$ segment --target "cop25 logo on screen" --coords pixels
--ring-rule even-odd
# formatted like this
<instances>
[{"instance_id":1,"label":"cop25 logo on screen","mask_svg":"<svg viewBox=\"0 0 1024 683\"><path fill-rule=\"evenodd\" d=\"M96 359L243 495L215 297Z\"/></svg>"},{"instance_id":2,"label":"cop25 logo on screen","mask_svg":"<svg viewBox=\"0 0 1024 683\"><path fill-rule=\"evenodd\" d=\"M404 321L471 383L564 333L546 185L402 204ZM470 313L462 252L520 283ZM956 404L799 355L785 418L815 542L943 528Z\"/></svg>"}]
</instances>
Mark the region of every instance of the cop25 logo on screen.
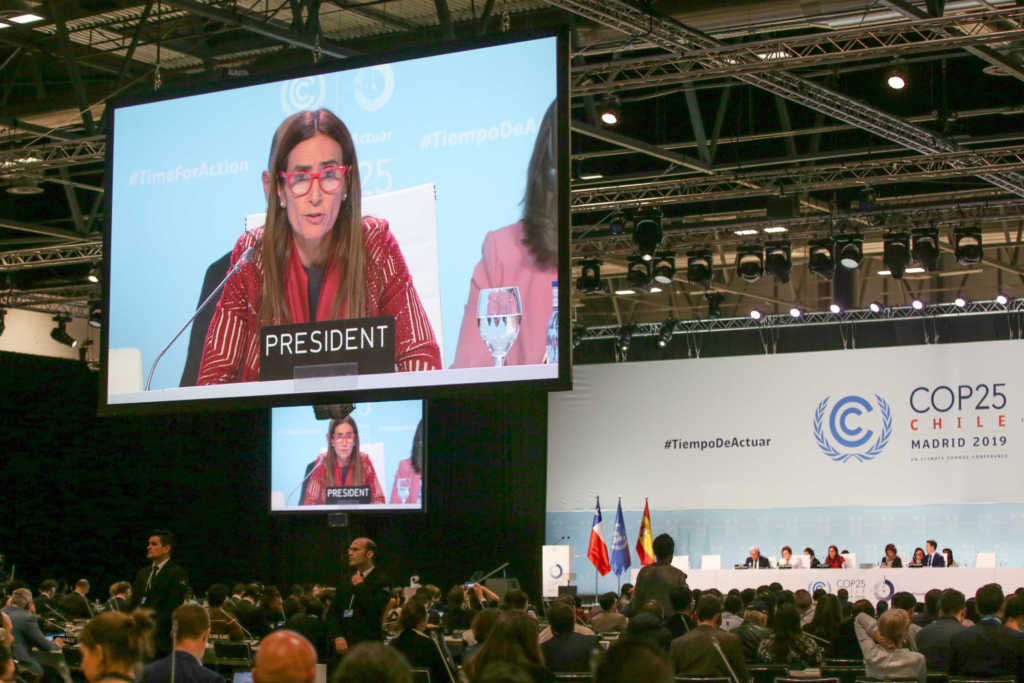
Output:
<instances>
[{"instance_id":1,"label":"cop25 logo on screen","mask_svg":"<svg viewBox=\"0 0 1024 683\"><path fill-rule=\"evenodd\" d=\"M853 458L861 462L871 460L885 449L892 435L892 420L891 409L884 399L875 394L878 412L871 402L859 396L852 395L836 400L829 411L830 397L826 397L817 407L814 417L814 437L822 452L836 462L845 462ZM870 444L867 450L861 450Z\"/></svg>"}]
</instances>

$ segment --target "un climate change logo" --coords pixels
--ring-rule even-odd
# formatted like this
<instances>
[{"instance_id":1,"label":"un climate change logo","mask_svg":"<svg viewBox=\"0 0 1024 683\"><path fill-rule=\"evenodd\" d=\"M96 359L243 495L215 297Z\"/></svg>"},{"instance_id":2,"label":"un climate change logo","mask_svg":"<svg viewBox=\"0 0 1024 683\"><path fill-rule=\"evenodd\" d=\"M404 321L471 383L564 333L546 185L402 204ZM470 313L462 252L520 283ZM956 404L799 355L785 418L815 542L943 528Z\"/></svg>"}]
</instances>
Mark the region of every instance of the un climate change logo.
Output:
<instances>
[{"instance_id":1,"label":"un climate change logo","mask_svg":"<svg viewBox=\"0 0 1024 683\"><path fill-rule=\"evenodd\" d=\"M809 584L808 591L812 596L816 590L821 589L825 590L827 593L831 593L831 584L826 581L814 581Z\"/></svg>"},{"instance_id":2,"label":"un climate change logo","mask_svg":"<svg viewBox=\"0 0 1024 683\"><path fill-rule=\"evenodd\" d=\"M860 452L861 448L868 444L875 436L875 431L864 426L864 422L870 422L872 418L862 418L875 410L868 400L858 396L848 396L837 401L829 412L828 407L830 397L826 397L819 405L815 412L814 421L814 433L817 444L825 454L835 462L845 462L852 458L861 461L871 460L883 451L892 436L892 419L890 407L880 396L875 395L881 418L881 428L873 444L866 451ZM842 450L837 449L826 434L824 424L826 413L828 413L827 428L832 437Z\"/></svg>"},{"instance_id":3,"label":"un climate change logo","mask_svg":"<svg viewBox=\"0 0 1024 683\"><path fill-rule=\"evenodd\" d=\"M323 75L290 80L282 84L281 97L282 110L288 115L301 111L318 109L323 103L326 97L327 87L326 80Z\"/></svg>"},{"instance_id":4,"label":"un climate change logo","mask_svg":"<svg viewBox=\"0 0 1024 683\"><path fill-rule=\"evenodd\" d=\"M361 70L356 75L353 90L356 103L362 109L369 112L378 111L386 105L393 94L395 86L395 77L393 69L389 64L375 66Z\"/></svg>"},{"instance_id":5,"label":"un climate change logo","mask_svg":"<svg viewBox=\"0 0 1024 683\"><path fill-rule=\"evenodd\" d=\"M550 567L549 571L549 575L552 579L556 580L560 579L563 575L564 571L561 565L556 563Z\"/></svg>"}]
</instances>

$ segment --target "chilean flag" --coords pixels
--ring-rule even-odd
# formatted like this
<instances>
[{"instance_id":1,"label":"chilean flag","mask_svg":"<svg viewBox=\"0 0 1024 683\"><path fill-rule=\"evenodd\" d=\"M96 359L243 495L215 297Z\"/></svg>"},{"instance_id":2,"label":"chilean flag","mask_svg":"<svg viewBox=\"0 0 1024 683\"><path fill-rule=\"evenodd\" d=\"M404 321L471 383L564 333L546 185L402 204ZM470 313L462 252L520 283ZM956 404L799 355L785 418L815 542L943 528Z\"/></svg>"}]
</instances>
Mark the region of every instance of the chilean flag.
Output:
<instances>
[{"instance_id":1,"label":"chilean flag","mask_svg":"<svg viewBox=\"0 0 1024 683\"><path fill-rule=\"evenodd\" d=\"M607 575L611 571L609 559L608 549L604 539L604 531L602 517L598 498L596 503L595 514L587 556L601 576Z\"/></svg>"}]
</instances>

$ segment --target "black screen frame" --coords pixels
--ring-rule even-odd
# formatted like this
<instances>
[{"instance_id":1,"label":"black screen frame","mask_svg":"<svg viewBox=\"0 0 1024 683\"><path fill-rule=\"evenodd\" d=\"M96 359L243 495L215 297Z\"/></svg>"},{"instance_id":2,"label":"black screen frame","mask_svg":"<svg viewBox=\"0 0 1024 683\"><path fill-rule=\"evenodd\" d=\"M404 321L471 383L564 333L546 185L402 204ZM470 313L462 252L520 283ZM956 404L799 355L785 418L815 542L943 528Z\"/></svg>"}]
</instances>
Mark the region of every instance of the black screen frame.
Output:
<instances>
[{"instance_id":1,"label":"black screen frame","mask_svg":"<svg viewBox=\"0 0 1024 683\"><path fill-rule=\"evenodd\" d=\"M552 37L557 39L556 69L558 182L558 206L559 358L557 378L323 392L110 404L108 400L109 334L102 335L100 347L100 393L97 412L103 416L233 411L347 402L355 403L456 397L527 391L564 391L572 389L571 301L570 208L570 98L569 94L570 36L567 24L486 36L453 40L440 45L410 48L286 70L270 74L239 78L228 82L205 83L120 97L107 102L111 110L106 118L106 166L108 170L103 201L102 320L103 330L109 330L112 226L112 179L116 116L120 108L319 75Z\"/></svg>"}]
</instances>

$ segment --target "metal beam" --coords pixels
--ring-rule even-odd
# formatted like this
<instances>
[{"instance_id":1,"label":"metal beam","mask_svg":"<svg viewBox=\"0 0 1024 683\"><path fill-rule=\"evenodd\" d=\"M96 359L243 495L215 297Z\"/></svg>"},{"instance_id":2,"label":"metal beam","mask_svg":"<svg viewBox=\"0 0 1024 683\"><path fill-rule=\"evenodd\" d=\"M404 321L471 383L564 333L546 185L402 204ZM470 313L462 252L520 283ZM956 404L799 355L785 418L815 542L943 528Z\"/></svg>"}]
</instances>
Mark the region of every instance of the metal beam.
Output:
<instances>
[{"instance_id":1,"label":"metal beam","mask_svg":"<svg viewBox=\"0 0 1024 683\"><path fill-rule=\"evenodd\" d=\"M0 272L7 272L42 267L48 267L84 263L98 263L102 258L102 242L98 240L91 240L78 243L18 251L0 252ZM0 227L9 227L8 222L0 219Z\"/></svg>"},{"instance_id":2,"label":"metal beam","mask_svg":"<svg viewBox=\"0 0 1024 683\"><path fill-rule=\"evenodd\" d=\"M49 13L55 24L60 49L69 72L79 111L86 128L87 134L91 136L96 134L95 123L92 118L91 109L82 78L77 59L72 52L71 43L67 27L61 15L58 0L48 0Z\"/></svg>"},{"instance_id":3,"label":"metal beam","mask_svg":"<svg viewBox=\"0 0 1024 683\"><path fill-rule=\"evenodd\" d=\"M434 0L436 10L440 25L442 29L445 41L449 41L455 39L455 33L451 13L448 6L447 0Z\"/></svg>"},{"instance_id":4,"label":"metal beam","mask_svg":"<svg viewBox=\"0 0 1024 683\"><path fill-rule=\"evenodd\" d=\"M705 173L710 172L710 167L703 161L670 151L657 146L574 120L571 124L572 130L578 133L657 158L667 161L671 163Z\"/></svg>"},{"instance_id":5,"label":"metal beam","mask_svg":"<svg viewBox=\"0 0 1024 683\"><path fill-rule=\"evenodd\" d=\"M26 232L49 236L75 242L81 241L83 237L76 233L46 226L24 223L1 217L0 218L0 228L4 228L22 232Z\"/></svg>"},{"instance_id":6,"label":"metal beam","mask_svg":"<svg viewBox=\"0 0 1024 683\"><path fill-rule=\"evenodd\" d=\"M695 93L692 88L686 88L684 92L692 128L697 145L698 153L702 161L710 167L711 159L708 144L708 140L705 131L701 111Z\"/></svg>"}]
</instances>

